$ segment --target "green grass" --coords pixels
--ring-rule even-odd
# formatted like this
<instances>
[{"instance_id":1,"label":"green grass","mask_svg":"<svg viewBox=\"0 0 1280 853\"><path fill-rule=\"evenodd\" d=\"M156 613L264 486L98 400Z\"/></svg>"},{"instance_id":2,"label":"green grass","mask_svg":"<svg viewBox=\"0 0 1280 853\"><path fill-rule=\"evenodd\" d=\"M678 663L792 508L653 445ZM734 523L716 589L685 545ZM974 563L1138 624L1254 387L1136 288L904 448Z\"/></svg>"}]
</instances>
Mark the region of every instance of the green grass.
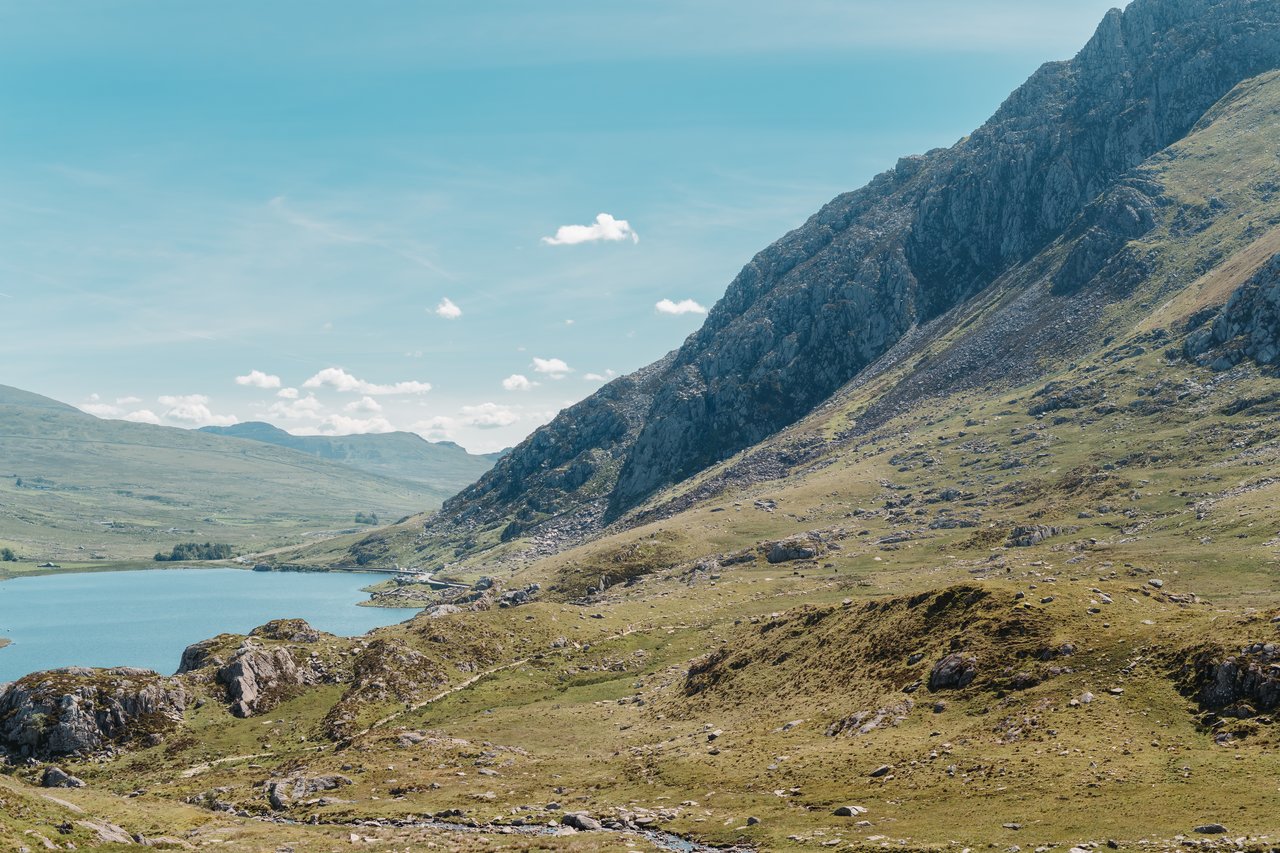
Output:
<instances>
[{"instance_id":1,"label":"green grass","mask_svg":"<svg viewBox=\"0 0 1280 853\"><path fill-rule=\"evenodd\" d=\"M268 444L191 431L99 419L54 402L9 388L0 391L0 546L12 548L23 562L95 563L145 559L182 541L230 542L243 552L255 552L316 539L353 527L356 512L372 512L392 520L439 504L451 489L389 478Z\"/></svg>"}]
</instances>

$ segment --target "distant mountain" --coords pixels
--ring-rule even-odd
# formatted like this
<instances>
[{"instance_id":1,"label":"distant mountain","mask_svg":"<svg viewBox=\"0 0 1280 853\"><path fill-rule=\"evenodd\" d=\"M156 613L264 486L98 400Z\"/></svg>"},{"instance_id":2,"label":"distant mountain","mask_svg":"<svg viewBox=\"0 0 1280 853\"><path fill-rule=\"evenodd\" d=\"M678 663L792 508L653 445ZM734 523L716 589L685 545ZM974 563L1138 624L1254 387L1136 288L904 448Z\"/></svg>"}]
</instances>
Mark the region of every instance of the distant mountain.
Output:
<instances>
[{"instance_id":1,"label":"distant mountain","mask_svg":"<svg viewBox=\"0 0 1280 853\"><path fill-rule=\"evenodd\" d=\"M454 442L430 442L413 433L401 432L339 436L293 435L266 422L248 422L226 427L203 427L202 432L286 447L318 458L341 463L366 472L422 484L448 497L471 484L492 467L496 457L492 455L472 455Z\"/></svg>"},{"instance_id":2,"label":"distant mountain","mask_svg":"<svg viewBox=\"0 0 1280 853\"><path fill-rule=\"evenodd\" d=\"M299 542L308 534L354 527L357 512L391 520L439 503L491 463L451 448L436 448L418 439L423 457L439 457L437 483L386 474L280 446L183 429L100 419L58 401L0 384L0 543L25 558L114 559L146 557L184 541L228 542L246 551ZM387 444L414 446L407 436Z\"/></svg>"}]
</instances>

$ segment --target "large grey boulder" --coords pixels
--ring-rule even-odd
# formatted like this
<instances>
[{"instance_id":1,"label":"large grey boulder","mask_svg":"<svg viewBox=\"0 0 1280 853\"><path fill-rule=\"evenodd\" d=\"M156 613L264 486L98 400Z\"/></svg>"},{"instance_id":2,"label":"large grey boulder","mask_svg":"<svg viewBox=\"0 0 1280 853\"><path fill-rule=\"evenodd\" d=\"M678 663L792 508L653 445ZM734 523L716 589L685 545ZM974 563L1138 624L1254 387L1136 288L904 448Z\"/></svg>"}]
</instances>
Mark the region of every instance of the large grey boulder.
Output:
<instances>
[{"instance_id":1,"label":"large grey boulder","mask_svg":"<svg viewBox=\"0 0 1280 853\"><path fill-rule=\"evenodd\" d=\"M792 539L771 543L766 554L766 561L771 564L812 559L818 555L818 549L816 543L808 540L798 539Z\"/></svg>"},{"instance_id":2,"label":"large grey boulder","mask_svg":"<svg viewBox=\"0 0 1280 853\"><path fill-rule=\"evenodd\" d=\"M336 790L353 784L352 779L340 774L326 774L328 775L306 776L301 775L280 779L269 780L266 784L266 790L269 802L274 809L285 809L297 801L321 792Z\"/></svg>"},{"instance_id":3,"label":"large grey boulder","mask_svg":"<svg viewBox=\"0 0 1280 853\"><path fill-rule=\"evenodd\" d=\"M85 783L80 779L67 773L60 768L52 765L47 767L42 774L40 785L45 788L77 788L84 787Z\"/></svg>"},{"instance_id":4,"label":"large grey boulder","mask_svg":"<svg viewBox=\"0 0 1280 853\"><path fill-rule=\"evenodd\" d=\"M95 669L75 667L30 674L0 689L0 747L23 756L42 758L98 752L110 746L139 741L150 743L158 740L180 723L189 698L181 680L162 677L152 671L132 668Z\"/></svg>"},{"instance_id":5,"label":"large grey boulder","mask_svg":"<svg viewBox=\"0 0 1280 853\"><path fill-rule=\"evenodd\" d=\"M978 671L978 662L976 657L960 653L953 653L940 660L933 669L928 680L928 689L932 692L947 689L957 689L965 687L975 679Z\"/></svg>"}]
</instances>

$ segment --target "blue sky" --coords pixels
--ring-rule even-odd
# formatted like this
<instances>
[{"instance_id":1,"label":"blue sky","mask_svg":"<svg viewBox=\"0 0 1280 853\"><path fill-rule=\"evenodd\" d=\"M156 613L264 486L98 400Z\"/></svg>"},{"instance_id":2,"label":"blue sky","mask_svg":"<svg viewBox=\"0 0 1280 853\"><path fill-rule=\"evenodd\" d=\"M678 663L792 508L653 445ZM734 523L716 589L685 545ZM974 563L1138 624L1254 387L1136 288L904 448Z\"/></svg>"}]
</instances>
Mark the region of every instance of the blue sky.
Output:
<instances>
[{"instance_id":1,"label":"blue sky","mask_svg":"<svg viewBox=\"0 0 1280 853\"><path fill-rule=\"evenodd\" d=\"M613 375L635 369L680 345L745 261L840 192L855 188L905 155L951 144L983 121L1043 60L1070 58L1113 3L1088 0L651 0L639 3L401 0L181 3L135 0L34 3L0 0L0 359L0 382L68 401L96 414L186 426L265 419L292 431L336 433L409 429L485 452L511 444Z\"/></svg>"}]
</instances>

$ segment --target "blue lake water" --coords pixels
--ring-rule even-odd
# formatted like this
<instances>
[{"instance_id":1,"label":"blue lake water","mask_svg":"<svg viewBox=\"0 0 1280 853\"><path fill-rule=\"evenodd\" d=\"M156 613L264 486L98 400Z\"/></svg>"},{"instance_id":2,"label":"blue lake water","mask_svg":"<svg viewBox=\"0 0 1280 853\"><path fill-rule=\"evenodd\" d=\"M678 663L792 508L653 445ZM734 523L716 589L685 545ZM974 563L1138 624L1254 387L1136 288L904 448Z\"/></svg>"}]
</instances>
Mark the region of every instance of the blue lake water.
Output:
<instances>
[{"instance_id":1,"label":"blue lake water","mask_svg":"<svg viewBox=\"0 0 1280 853\"><path fill-rule=\"evenodd\" d=\"M360 589L383 578L377 575L333 573L273 573L223 569L170 569L38 576L0 582L0 635L13 642L0 650L0 684L30 672L71 665L144 667L169 675L176 670L182 650L191 643L226 632L244 633L275 618L301 618L320 630L348 637L411 618L418 610L356 606L369 596Z\"/></svg>"}]
</instances>

